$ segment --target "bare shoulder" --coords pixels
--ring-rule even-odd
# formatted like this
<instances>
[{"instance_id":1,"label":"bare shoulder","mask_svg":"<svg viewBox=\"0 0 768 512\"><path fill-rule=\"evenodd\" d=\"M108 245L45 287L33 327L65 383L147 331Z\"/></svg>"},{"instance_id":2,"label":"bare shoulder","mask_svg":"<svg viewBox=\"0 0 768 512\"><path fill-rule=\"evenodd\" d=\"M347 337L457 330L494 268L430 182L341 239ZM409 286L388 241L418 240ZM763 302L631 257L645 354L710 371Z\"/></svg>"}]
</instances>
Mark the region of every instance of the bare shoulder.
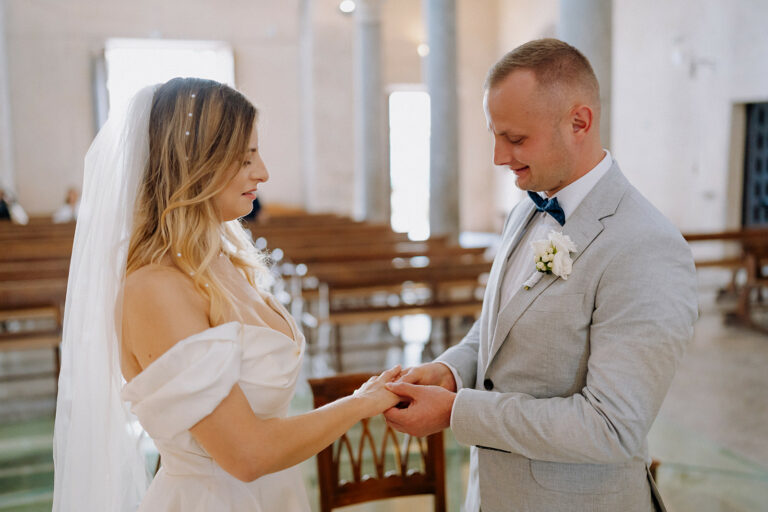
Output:
<instances>
[{"instance_id":1,"label":"bare shoulder","mask_svg":"<svg viewBox=\"0 0 768 512\"><path fill-rule=\"evenodd\" d=\"M179 341L210 327L208 316L208 301L197 292L191 279L175 268L163 265L147 265L128 275L124 287L122 332L125 347L135 356L141 367L145 367Z\"/></svg>"},{"instance_id":2,"label":"bare shoulder","mask_svg":"<svg viewBox=\"0 0 768 512\"><path fill-rule=\"evenodd\" d=\"M182 294L198 295L195 291L193 282L178 269L167 265L151 264L140 268L127 276L125 284L125 295L133 298L150 299L158 294L164 294L171 293L175 295Z\"/></svg>"}]
</instances>

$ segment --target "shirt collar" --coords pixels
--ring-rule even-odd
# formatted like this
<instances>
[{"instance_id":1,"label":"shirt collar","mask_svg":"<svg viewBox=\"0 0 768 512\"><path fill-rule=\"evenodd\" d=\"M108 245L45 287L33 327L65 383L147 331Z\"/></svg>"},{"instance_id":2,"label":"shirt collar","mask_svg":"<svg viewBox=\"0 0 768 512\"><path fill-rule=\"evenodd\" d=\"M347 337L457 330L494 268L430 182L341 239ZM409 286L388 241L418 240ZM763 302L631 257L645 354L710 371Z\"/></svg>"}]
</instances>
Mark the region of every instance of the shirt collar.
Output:
<instances>
[{"instance_id":1,"label":"shirt collar","mask_svg":"<svg viewBox=\"0 0 768 512\"><path fill-rule=\"evenodd\" d=\"M613 161L611 154L608 150L604 150L605 155L601 161L593 168L584 175L572 183L560 190L555 196L565 215L566 221L597 183L606 173L611 168Z\"/></svg>"}]
</instances>

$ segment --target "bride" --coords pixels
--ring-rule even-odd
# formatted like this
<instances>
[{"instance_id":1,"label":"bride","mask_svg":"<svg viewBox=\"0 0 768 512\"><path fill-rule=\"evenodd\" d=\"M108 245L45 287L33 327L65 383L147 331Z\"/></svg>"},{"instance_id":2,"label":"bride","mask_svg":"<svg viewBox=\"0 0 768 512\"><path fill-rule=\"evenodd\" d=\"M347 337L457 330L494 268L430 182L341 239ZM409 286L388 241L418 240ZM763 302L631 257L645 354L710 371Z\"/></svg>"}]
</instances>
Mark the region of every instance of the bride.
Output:
<instances>
[{"instance_id":1,"label":"bride","mask_svg":"<svg viewBox=\"0 0 768 512\"><path fill-rule=\"evenodd\" d=\"M227 86L209 80L178 78L138 92L125 116L112 115L88 151L82 201L73 250L65 314L61 370L54 441L55 478L53 511L233 511L310 510L296 464L316 454L358 421L394 406L399 399L383 387L401 373L398 366L369 381L351 396L300 416L286 417L301 364L305 341L292 317L265 289L268 271L237 220L249 212L258 187L270 177L259 153L256 110L244 96ZM137 425L131 411L155 443L162 457L162 466L148 490Z\"/></svg>"}]
</instances>

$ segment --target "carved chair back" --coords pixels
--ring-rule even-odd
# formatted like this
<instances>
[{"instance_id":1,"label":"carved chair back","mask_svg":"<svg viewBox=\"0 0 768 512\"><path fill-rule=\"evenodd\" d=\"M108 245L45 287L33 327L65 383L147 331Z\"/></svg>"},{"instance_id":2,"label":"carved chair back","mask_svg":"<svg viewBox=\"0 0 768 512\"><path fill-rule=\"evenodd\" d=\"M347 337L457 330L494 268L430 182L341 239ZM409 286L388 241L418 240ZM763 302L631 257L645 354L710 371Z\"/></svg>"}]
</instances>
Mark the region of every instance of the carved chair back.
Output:
<instances>
[{"instance_id":1,"label":"carved chair back","mask_svg":"<svg viewBox=\"0 0 768 512\"><path fill-rule=\"evenodd\" d=\"M442 432L421 439L397 432L388 426L382 416L361 421L330 446L317 455L318 477L320 492L321 512L329 512L335 508L363 502L396 497L426 494L434 495L434 512L446 512L444 453ZM308 380L314 396L314 407L320 407L337 399L351 394L372 375L367 373L358 373Z\"/></svg>"}]
</instances>

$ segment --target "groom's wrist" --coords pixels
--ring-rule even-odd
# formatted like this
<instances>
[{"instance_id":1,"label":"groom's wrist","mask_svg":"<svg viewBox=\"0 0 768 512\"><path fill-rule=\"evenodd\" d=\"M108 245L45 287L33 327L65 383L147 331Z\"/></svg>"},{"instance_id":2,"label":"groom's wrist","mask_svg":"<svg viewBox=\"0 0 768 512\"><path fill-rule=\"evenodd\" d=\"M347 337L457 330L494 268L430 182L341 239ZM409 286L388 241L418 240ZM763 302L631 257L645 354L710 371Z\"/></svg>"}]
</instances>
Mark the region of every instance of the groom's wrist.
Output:
<instances>
[{"instance_id":1,"label":"groom's wrist","mask_svg":"<svg viewBox=\"0 0 768 512\"><path fill-rule=\"evenodd\" d=\"M462 387L462 382L460 377L458 373L454 367L448 363L441 361L437 361L436 364L444 365L450 373L450 377L447 373L445 376L444 381L447 385L441 386L455 393Z\"/></svg>"}]
</instances>

